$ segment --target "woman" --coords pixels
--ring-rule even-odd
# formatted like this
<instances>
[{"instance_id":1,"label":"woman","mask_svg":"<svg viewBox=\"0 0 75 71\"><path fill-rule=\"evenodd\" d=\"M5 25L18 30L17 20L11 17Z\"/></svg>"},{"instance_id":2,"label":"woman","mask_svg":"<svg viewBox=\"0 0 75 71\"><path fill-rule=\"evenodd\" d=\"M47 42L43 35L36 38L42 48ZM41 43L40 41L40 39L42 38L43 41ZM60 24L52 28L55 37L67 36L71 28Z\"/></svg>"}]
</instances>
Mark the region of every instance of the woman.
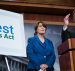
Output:
<instances>
[{"instance_id":1,"label":"woman","mask_svg":"<svg viewBox=\"0 0 75 71\"><path fill-rule=\"evenodd\" d=\"M51 41L44 37L44 35L47 29L46 25L42 22L38 22L36 26L35 27L35 33L34 37L32 37L28 39L27 52L27 56L29 60L28 67L27 66L27 71L42 71L40 70L45 71L54 71L54 67L53 67L56 57L55 56L53 44Z\"/></svg>"}]
</instances>

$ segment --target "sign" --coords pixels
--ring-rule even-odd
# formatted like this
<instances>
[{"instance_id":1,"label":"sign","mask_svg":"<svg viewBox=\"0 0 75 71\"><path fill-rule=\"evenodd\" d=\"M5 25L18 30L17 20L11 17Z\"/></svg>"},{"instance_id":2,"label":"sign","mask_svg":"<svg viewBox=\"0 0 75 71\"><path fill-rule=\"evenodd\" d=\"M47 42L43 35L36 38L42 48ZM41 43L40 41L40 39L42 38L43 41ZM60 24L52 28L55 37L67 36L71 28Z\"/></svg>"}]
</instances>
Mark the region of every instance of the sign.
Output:
<instances>
[{"instance_id":1,"label":"sign","mask_svg":"<svg viewBox=\"0 0 75 71\"><path fill-rule=\"evenodd\" d=\"M19 56L26 57L26 49L25 46L26 48L25 41L25 37L24 28L23 15L21 14L16 13L4 10L0 9L0 54L3 55Z\"/></svg>"}]
</instances>

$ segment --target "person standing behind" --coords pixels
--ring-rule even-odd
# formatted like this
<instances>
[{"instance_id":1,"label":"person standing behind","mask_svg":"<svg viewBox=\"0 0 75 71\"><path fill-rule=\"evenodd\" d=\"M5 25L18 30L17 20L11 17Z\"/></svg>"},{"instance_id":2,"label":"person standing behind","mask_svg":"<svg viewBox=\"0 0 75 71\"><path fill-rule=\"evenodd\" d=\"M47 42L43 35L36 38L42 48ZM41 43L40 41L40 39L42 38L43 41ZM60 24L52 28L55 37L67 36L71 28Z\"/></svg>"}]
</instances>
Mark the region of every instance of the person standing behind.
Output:
<instances>
[{"instance_id":1,"label":"person standing behind","mask_svg":"<svg viewBox=\"0 0 75 71\"><path fill-rule=\"evenodd\" d=\"M69 27L69 20L70 14L67 14L64 19L64 23L62 33L61 35L62 41L63 42L69 38L75 38L75 28L71 27Z\"/></svg>"},{"instance_id":2,"label":"person standing behind","mask_svg":"<svg viewBox=\"0 0 75 71\"><path fill-rule=\"evenodd\" d=\"M51 41L44 36L45 33L47 29L47 26L42 22L38 22L35 27L35 32L34 37L30 37L28 40L27 51L27 56L29 60L27 68L27 71L54 71L54 67L53 66L55 62L56 56L55 57L54 47L52 41Z\"/></svg>"}]
</instances>

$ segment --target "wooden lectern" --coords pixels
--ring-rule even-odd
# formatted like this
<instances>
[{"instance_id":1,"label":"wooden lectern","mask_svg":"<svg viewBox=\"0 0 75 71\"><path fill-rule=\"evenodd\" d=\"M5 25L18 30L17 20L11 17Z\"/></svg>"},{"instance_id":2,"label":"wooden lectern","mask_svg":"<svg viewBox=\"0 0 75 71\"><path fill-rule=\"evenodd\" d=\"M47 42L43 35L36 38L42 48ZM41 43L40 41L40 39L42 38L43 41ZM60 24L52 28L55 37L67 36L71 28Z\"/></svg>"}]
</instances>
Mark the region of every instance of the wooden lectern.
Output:
<instances>
[{"instance_id":1,"label":"wooden lectern","mask_svg":"<svg viewBox=\"0 0 75 71\"><path fill-rule=\"evenodd\" d=\"M62 71L75 71L75 38L70 38L68 39L58 47L58 53L59 57L60 69Z\"/></svg>"}]
</instances>

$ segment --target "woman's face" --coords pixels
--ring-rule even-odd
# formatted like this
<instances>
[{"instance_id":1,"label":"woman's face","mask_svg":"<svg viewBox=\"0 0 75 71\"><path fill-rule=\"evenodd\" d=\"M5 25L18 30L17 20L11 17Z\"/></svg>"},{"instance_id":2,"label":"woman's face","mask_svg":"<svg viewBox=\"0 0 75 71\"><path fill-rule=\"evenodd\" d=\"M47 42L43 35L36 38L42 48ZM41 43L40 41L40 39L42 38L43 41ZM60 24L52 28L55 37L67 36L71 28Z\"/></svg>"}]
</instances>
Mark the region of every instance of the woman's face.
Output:
<instances>
[{"instance_id":1,"label":"woman's face","mask_svg":"<svg viewBox=\"0 0 75 71\"><path fill-rule=\"evenodd\" d=\"M41 24L43 23L39 23L37 30L37 35L38 33L41 34L45 34L46 30L46 28Z\"/></svg>"}]
</instances>

